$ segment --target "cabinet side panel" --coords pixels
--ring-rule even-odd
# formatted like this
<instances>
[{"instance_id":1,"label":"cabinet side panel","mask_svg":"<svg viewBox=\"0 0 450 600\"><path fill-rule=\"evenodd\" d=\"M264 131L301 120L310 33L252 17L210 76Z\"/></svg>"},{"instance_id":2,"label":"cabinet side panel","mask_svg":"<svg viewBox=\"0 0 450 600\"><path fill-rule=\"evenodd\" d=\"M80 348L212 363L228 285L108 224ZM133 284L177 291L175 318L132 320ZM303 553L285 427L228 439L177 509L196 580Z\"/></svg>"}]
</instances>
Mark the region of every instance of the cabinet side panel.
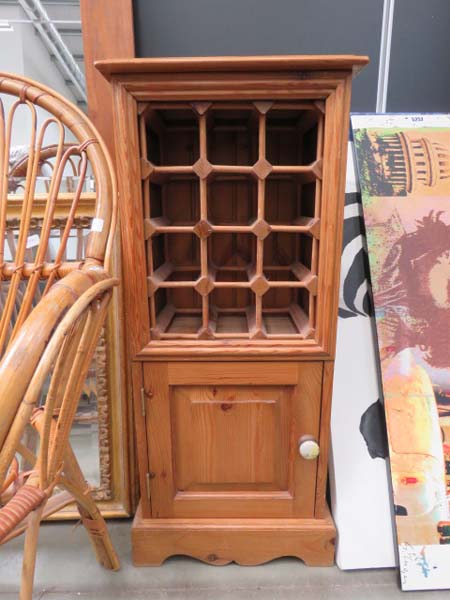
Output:
<instances>
[{"instance_id":1,"label":"cabinet side panel","mask_svg":"<svg viewBox=\"0 0 450 600\"><path fill-rule=\"evenodd\" d=\"M326 300L318 305L317 321L318 337L326 353L334 357L337 322L339 277L340 273L340 259L342 244L345 175L348 140L349 118L351 87L351 77L347 76L337 87L335 91L326 99L325 134L323 169L322 202L322 218L320 236L321 240L319 262L319 297Z\"/></svg>"},{"instance_id":2,"label":"cabinet side panel","mask_svg":"<svg viewBox=\"0 0 450 600\"><path fill-rule=\"evenodd\" d=\"M334 361L328 361L324 363L321 405L320 418L320 430L319 435L320 455L318 461L316 491L315 518L323 518L328 510L326 499L326 492L328 468L328 460L330 444L330 429L331 407L334 367Z\"/></svg>"},{"instance_id":3,"label":"cabinet side panel","mask_svg":"<svg viewBox=\"0 0 450 600\"><path fill-rule=\"evenodd\" d=\"M114 85L115 119L114 125L115 129L120 218L121 226L123 275L125 296L125 318L129 355L132 359L145 345L149 340L148 294L146 280L146 259L144 249L143 213L142 204L141 175L139 159L139 145L137 127L137 107L134 99L121 85Z\"/></svg>"}]
</instances>

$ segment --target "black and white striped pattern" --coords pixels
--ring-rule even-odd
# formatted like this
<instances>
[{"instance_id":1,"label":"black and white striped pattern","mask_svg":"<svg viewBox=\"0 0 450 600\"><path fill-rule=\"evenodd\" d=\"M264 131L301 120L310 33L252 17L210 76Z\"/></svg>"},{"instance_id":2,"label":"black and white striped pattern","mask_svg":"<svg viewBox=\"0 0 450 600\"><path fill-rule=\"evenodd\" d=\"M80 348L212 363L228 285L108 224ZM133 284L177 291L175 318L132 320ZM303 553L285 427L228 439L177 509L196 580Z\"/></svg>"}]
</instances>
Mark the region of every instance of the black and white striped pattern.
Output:
<instances>
[{"instance_id":1,"label":"black and white striped pattern","mask_svg":"<svg viewBox=\"0 0 450 600\"><path fill-rule=\"evenodd\" d=\"M349 142L347 168L344 216L344 224L339 303L339 317L348 318L359 316L371 316L373 312L369 284L370 276L360 191L355 172L355 167L353 151L353 143Z\"/></svg>"}]
</instances>

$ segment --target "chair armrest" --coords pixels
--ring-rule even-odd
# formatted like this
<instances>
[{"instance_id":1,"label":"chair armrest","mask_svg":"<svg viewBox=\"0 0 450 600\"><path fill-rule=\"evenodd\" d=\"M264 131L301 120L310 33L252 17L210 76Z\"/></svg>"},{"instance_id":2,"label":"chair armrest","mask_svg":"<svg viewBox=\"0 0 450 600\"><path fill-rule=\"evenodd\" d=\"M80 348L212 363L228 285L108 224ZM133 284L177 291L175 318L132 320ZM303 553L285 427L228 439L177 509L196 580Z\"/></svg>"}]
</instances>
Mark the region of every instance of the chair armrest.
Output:
<instances>
[{"instance_id":1,"label":"chair armrest","mask_svg":"<svg viewBox=\"0 0 450 600\"><path fill-rule=\"evenodd\" d=\"M0 445L0 489L16 451L25 427L30 421L33 410L37 405L41 392L49 374L61 358L60 353L66 341L69 353L60 365L69 364L66 358L71 357L73 334L79 323L89 323L84 344L80 348L81 356L86 356L84 364L79 373L76 386L81 381L95 347L112 291L113 287L119 283L117 279L107 277L105 272L97 269L93 279L89 273L87 283L83 272L81 278L64 278L64 286L55 291L50 299L50 293L44 297L25 322L18 335L0 364L0 424L4 433L4 438ZM54 394L50 394L46 404L46 423L42 434L40 453L46 455L48 448L51 418L53 411ZM54 309L55 304L60 308L52 313L51 319L43 319L43 326L48 335L39 332L38 349L34 340L30 343L30 334L37 332L36 324L42 320L42 311L36 314L38 308ZM95 305L98 316L92 320L80 321ZM62 385L62 391L69 385L69 380L61 380L58 385ZM23 359L31 354L33 358L32 367ZM71 417L65 423L68 435L71 424ZM73 388L74 397L78 398L79 392ZM76 294L88 286L77 298ZM5 419L5 414L9 415L9 423ZM26 367L26 379L22 373ZM74 282L80 285L77 289Z\"/></svg>"},{"instance_id":2,"label":"chair armrest","mask_svg":"<svg viewBox=\"0 0 450 600\"><path fill-rule=\"evenodd\" d=\"M32 311L25 321L0 362L0 451L3 445L8 431L18 408L41 357L56 327L70 307L90 288L98 282L106 279L107 275L102 268L74 271L53 285L47 293Z\"/></svg>"}]
</instances>

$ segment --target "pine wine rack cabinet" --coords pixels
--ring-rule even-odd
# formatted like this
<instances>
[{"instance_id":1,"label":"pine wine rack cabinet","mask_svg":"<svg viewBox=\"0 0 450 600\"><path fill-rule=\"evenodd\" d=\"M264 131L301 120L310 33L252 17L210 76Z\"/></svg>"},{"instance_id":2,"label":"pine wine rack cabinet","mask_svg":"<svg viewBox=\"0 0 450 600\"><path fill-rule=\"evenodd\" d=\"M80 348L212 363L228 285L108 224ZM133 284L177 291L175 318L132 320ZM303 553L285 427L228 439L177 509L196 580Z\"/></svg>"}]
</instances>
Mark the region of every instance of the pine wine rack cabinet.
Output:
<instances>
[{"instance_id":1,"label":"pine wine rack cabinet","mask_svg":"<svg viewBox=\"0 0 450 600\"><path fill-rule=\"evenodd\" d=\"M331 393L336 330L344 186L352 74L368 62L365 56L281 56L100 61L97 66L112 84L115 107L114 125L120 197L127 346L131 367L141 499L132 530L134 564L158 565L171 555L186 554L212 564L258 564L280 556L296 556L313 566L333 563L335 529L325 500Z\"/></svg>"}]
</instances>

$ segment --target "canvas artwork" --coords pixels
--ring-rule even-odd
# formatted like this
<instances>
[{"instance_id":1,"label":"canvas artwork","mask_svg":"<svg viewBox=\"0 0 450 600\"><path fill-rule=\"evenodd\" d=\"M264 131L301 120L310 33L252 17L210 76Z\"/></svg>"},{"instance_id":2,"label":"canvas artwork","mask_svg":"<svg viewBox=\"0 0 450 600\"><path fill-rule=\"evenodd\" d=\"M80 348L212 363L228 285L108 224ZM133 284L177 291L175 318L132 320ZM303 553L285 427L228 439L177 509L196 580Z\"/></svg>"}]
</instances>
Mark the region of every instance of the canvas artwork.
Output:
<instances>
[{"instance_id":1,"label":"canvas artwork","mask_svg":"<svg viewBox=\"0 0 450 600\"><path fill-rule=\"evenodd\" d=\"M391 477L402 587L405 590L450 588L450 214L450 115L353 115L352 122L366 229L389 448Z\"/></svg>"},{"instance_id":2,"label":"canvas artwork","mask_svg":"<svg viewBox=\"0 0 450 600\"><path fill-rule=\"evenodd\" d=\"M344 224L339 301L339 311L331 420L330 487L332 513L337 528L336 563L342 570L392 567L397 564L389 492L388 472L386 463L387 445L383 408L380 401L381 392L377 370L377 354L373 308L368 284L369 270L360 191L355 171L353 143L349 141L344 214Z\"/></svg>"}]
</instances>

